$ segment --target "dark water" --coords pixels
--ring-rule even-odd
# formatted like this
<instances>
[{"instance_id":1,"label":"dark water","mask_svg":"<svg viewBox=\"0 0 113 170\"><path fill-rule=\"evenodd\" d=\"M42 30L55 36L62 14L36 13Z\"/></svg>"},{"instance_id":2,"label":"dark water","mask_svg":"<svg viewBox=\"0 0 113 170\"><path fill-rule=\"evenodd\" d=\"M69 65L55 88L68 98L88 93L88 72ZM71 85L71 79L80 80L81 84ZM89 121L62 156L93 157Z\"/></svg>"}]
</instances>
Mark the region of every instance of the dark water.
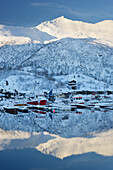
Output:
<instances>
[{"instance_id":1,"label":"dark water","mask_svg":"<svg viewBox=\"0 0 113 170\"><path fill-rule=\"evenodd\" d=\"M105 157L98 155L94 153L90 153L79 155L69 157L62 160L59 159L52 156L45 155L34 149L23 149L19 150L13 149L15 150L8 150L0 151L0 170L113 170L113 157Z\"/></svg>"}]
</instances>

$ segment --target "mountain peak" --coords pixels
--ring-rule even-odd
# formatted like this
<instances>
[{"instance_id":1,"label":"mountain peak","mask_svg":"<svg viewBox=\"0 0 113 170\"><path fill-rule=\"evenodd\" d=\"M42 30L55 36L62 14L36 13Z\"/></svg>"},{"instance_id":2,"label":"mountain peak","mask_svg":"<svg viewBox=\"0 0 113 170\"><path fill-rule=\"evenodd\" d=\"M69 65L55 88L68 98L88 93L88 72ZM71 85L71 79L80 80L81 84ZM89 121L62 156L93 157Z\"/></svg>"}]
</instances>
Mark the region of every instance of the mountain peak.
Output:
<instances>
[{"instance_id":1,"label":"mountain peak","mask_svg":"<svg viewBox=\"0 0 113 170\"><path fill-rule=\"evenodd\" d=\"M40 30L41 31L48 33L48 34L58 38L58 39L70 37L73 38L93 38L102 40L102 39L113 42L113 32L112 28L113 26L113 22L112 20L102 21L98 23L94 24L84 22L80 21L76 21L69 19L68 19L63 16L61 16L53 20L44 22L37 26L36 28Z\"/></svg>"},{"instance_id":2,"label":"mountain peak","mask_svg":"<svg viewBox=\"0 0 113 170\"><path fill-rule=\"evenodd\" d=\"M63 20L67 19L63 16L61 16L59 17L53 20Z\"/></svg>"},{"instance_id":3,"label":"mountain peak","mask_svg":"<svg viewBox=\"0 0 113 170\"><path fill-rule=\"evenodd\" d=\"M56 21L60 22L71 21L73 20L68 19L63 16L61 16L57 18L52 20L51 22L58 22Z\"/></svg>"},{"instance_id":4,"label":"mountain peak","mask_svg":"<svg viewBox=\"0 0 113 170\"><path fill-rule=\"evenodd\" d=\"M64 19L66 17L63 16L61 16L56 19Z\"/></svg>"}]
</instances>

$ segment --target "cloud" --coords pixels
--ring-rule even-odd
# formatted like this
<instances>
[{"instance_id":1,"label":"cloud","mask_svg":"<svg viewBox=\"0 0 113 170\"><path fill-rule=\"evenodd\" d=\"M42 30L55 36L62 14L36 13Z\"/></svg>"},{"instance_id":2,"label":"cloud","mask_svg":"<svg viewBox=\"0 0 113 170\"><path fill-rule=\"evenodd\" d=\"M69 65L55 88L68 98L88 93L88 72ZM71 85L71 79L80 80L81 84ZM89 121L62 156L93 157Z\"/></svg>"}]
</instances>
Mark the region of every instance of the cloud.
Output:
<instances>
[{"instance_id":1,"label":"cloud","mask_svg":"<svg viewBox=\"0 0 113 170\"><path fill-rule=\"evenodd\" d=\"M73 13L74 15L75 10L72 10L72 8L68 6L61 4L56 3L44 2L46 3L38 2L31 2L30 5L36 7L40 7L53 8L58 10L58 9L62 10L63 8L64 12L66 12L64 11L71 13Z\"/></svg>"},{"instance_id":2,"label":"cloud","mask_svg":"<svg viewBox=\"0 0 113 170\"><path fill-rule=\"evenodd\" d=\"M39 2L31 2L30 4L31 6L40 7L53 7L54 5L54 7L59 4L56 3L52 3L46 2L45 3Z\"/></svg>"},{"instance_id":3,"label":"cloud","mask_svg":"<svg viewBox=\"0 0 113 170\"><path fill-rule=\"evenodd\" d=\"M31 2L30 5L36 7L49 7L53 8L53 7L57 9L61 9L68 10L69 7L65 5L56 3L44 2L46 3L38 2Z\"/></svg>"},{"instance_id":4,"label":"cloud","mask_svg":"<svg viewBox=\"0 0 113 170\"><path fill-rule=\"evenodd\" d=\"M51 8L53 9L54 7L54 10L61 10L66 14L70 14L76 17L80 17L82 19L98 18L101 18L99 19L103 18L110 17L110 14L106 8L106 10L100 9L94 9L90 8L88 9L82 8L78 8L65 5L56 3L46 2L31 2L30 5L36 7L42 7Z\"/></svg>"},{"instance_id":5,"label":"cloud","mask_svg":"<svg viewBox=\"0 0 113 170\"><path fill-rule=\"evenodd\" d=\"M46 3L38 2L31 2L30 5L36 7L45 7L49 8L47 7L52 8L54 7L54 9L61 9L62 10L63 8L64 12L65 12L65 11L71 14L76 15L81 15L79 16L83 15L87 15L88 12L79 8L75 8L61 4L56 3L44 2Z\"/></svg>"}]
</instances>

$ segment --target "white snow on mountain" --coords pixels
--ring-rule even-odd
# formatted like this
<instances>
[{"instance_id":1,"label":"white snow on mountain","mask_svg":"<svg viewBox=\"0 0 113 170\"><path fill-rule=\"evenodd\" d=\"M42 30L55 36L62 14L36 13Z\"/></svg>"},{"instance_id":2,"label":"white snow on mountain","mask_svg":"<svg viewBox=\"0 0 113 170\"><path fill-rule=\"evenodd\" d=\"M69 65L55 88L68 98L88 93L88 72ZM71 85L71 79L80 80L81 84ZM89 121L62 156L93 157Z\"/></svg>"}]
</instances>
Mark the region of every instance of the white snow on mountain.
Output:
<instances>
[{"instance_id":1,"label":"white snow on mountain","mask_svg":"<svg viewBox=\"0 0 113 170\"><path fill-rule=\"evenodd\" d=\"M77 88L80 89L100 89L100 90L104 89L103 86L107 89L112 89L113 79L112 75L113 73L113 51L110 47L97 43L93 42L93 39L76 39L68 38L46 44L36 44L32 43L21 45L6 45L0 48L0 66L1 70L5 70L6 74L4 76L4 71L1 71L1 75L0 79L5 81L6 79L10 82L9 76L16 74L17 77L19 77L17 83L20 83L21 85L16 85L21 87L21 89L25 89L25 82L27 87L33 89L34 83L36 79L42 79L40 86L44 89L47 88L51 88L56 80L57 89L58 88L66 87L67 83L71 75L71 79L77 79ZM24 83L24 87L22 84Z\"/></svg>"},{"instance_id":2,"label":"white snow on mountain","mask_svg":"<svg viewBox=\"0 0 113 170\"><path fill-rule=\"evenodd\" d=\"M40 31L34 27L21 27L0 25L0 46L2 46L6 44L26 44L31 42L38 43L43 43L44 41L48 41L54 38L56 38L52 36L47 33Z\"/></svg>"},{"instance_id":3,"label":"white snow on mountain","mask_svg":"<svg viewBox=\"0 0 113 170\"><path fill-rule=\"evenodd\" d=\"M111 20L106 20L95 24L87 23L79 21L73 21L69 19L65 18L63 17L64 16L60 17L51 21L48 21L44 22L37 26L35 27L41 31L48 33L50 35L57 37L58 39L70 37L71 38L93 38L97 39L102 43L108 44L113 46L113 21Z\"/></svg>"},{"instance_id":4,"label":"white snow on mountain","mask_svg":"<svg viewBox=\"0 0 113 170\"><path fill-rule=\"evenodd\" d=\"M106 20L95 24L87 23L79 21L74 21L63 17L63 16L61 17L60 17L51 21L46 21L35 27L28 27L10 26L0 25L0 46L7 44L25 44L33 41L34 43L38 43L49 42L58 39L70 37L68 38L95 38L96 43L97 42L100 42L108 45L113 46L113 21L111 20Z\"/></svg>"}]
</instances>

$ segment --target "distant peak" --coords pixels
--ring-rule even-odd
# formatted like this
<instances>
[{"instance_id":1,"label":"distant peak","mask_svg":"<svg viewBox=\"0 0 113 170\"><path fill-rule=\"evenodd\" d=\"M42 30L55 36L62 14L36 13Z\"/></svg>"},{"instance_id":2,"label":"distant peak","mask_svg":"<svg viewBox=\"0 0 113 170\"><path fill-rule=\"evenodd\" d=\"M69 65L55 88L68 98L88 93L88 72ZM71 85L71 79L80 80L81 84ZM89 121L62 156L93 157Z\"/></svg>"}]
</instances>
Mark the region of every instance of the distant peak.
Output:
<instances>
[{"instance_id":1,"label":"distant peak","mask_svg":"<svg viewBox=\"0 0 113 170\"><path fill-rule=\"evenodd\" d=\"M63 16L61 16L56 19L64 19L66 17Z\"/></svg>"},{"instance_id":2,"label":"distant peak","mask_svg":"<svg viewBox=\"0 0 113 170\"><path fill-rule=\"evenodd\" d=\"M66 20L68 19L63 16L61 16L55 19L53 20Z\"/></svg>"},{"instance_id":3,"label":"distant peak","mask_svg":"<svg viewBox=\"0 0 113 170\"><path fill-rule=\"evenodd\" d=\"M52 20L52 21L49 22L58 22L56 21L61 22L66 22L70 20L70 19L65 18L64 16L61 16L57 18Z\"/></svg>"}]
</instances>

